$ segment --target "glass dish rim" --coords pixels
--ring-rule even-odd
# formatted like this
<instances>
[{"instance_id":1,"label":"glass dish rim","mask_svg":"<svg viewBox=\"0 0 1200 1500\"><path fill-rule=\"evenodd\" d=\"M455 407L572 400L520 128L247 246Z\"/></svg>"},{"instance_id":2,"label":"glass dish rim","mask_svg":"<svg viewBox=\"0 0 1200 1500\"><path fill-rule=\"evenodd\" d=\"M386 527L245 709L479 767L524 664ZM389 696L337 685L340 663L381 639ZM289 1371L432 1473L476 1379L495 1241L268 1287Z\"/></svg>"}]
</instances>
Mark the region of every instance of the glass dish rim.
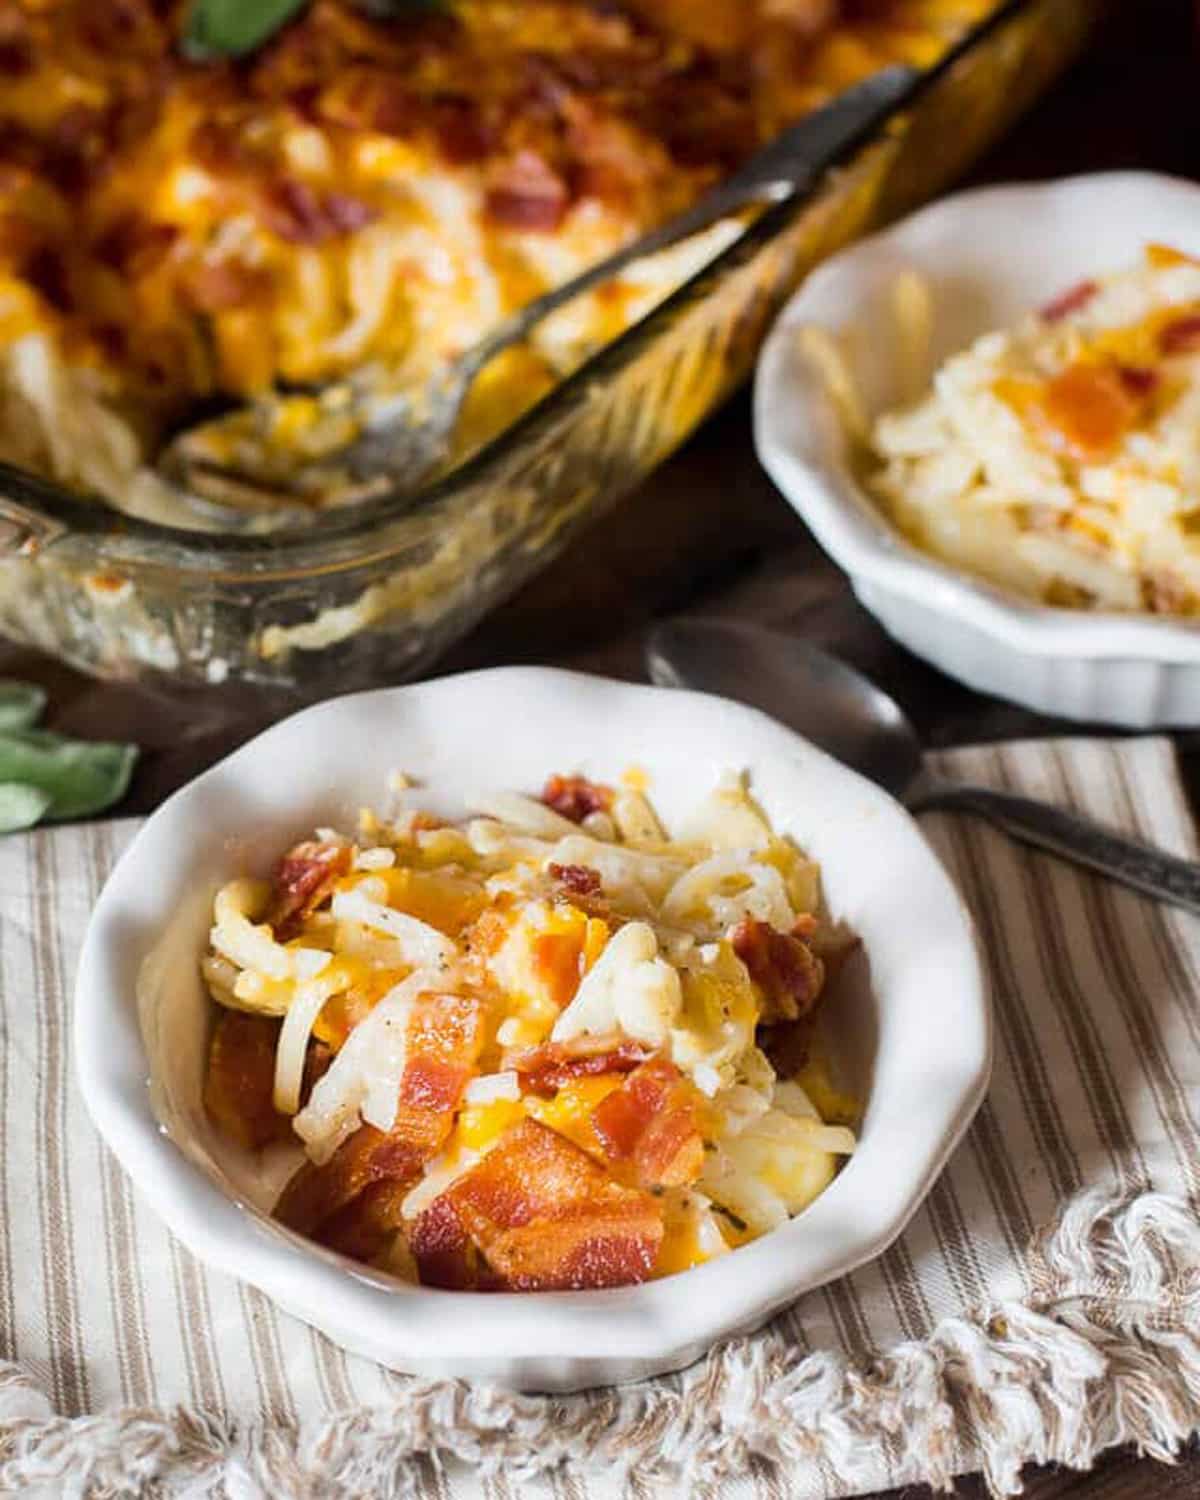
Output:
<instances>
[{"instance_id":1,"label":"glass dish rim","mask_svg":"<svg viewBox=\"0 0 1200 1500\"><path fill-rule=\"evenodd\" d=\"M910 95L894 108L872 136L841 154L809 190L792 195L762 212L732 242L676 288L640 320L594 352L534 404L454 468L415 492L393 492L330 512L314 524L249 535L205 531L154 521L119 511L104 501L83 498L59 483L24 468L0 462L0 503L26 512L35 530L49 532L29 550L40 555L71 539L121 543L123 565L169 565L180 572L246 569L255 580L304 570L306 559L324 556L331 547L373 537L382 545L346 556L340 566L360 566L396 550L383 542L390 525L429 516L466 490L482 482L526 443L533 447L539 434L552 430L598 380L614 377L686 309L773 239L831 187L832 175L855 157L878 146L895 128L896 118L910 110L965 57L1038 0L1001 0L915 79Z\"/></svg>"}]
</instances>

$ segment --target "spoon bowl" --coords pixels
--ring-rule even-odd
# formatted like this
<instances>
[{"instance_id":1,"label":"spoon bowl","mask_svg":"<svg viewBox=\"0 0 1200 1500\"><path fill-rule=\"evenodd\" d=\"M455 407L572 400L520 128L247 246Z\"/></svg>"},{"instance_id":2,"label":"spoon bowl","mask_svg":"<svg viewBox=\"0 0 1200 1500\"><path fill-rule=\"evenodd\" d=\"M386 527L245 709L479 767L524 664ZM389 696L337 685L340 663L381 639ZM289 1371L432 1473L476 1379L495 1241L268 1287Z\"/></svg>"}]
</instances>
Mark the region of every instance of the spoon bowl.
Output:
<instances>
[{"instance_id":1,"label":"spoon bowl","mask_svg":"<svg viewBox=\"0 0 1200 1500\"><path fill-rule=\"evenodd\" d=\"M698 619L665 621L651 634L646 653L651 680L658 686L701 688L760 708L842 762L871 779L902 801L922 770L922 752L916 731L898 704L858 671L822 650L790 636L748 623Z\"/></svg>"}]
</instances>

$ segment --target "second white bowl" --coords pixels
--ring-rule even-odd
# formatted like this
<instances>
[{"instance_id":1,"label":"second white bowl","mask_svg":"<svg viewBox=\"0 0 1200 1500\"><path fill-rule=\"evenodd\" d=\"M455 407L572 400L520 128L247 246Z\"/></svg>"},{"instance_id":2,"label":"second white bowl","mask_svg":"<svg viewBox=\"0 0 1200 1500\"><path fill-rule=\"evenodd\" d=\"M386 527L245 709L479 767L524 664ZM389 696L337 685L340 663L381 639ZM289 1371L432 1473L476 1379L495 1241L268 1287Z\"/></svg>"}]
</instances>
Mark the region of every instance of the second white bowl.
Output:
<instances>
[{"instance_id":1,"label":"second white bowl","mask_svg":"<svg viewBox=\"0 0 1200 1500\"><path fill-rule=\"evenodd\" d=\"M960 681L1047 714L1132 728L1200 725L1200 625L1160 616L1064 610L1025 602L915 549L891 524L851 471L847 434L828 390L798 346L797 328L812 323L844 336L849 364L871 417L898 403L905 389L892 330L891 293L897 273L910 267L926 279L933 293L934 335L927 374L986 331L1006 327L1068 285L1136 262L1147 241L1161 241L1200 256L1200 185L1147 173L1121 172L973 190L946 199L833 257L811 276L782 312L760 358L755 391L755 438L761 462L827 552L846 571L857 597L898 641Z\"/></svg>"}]
</instances>

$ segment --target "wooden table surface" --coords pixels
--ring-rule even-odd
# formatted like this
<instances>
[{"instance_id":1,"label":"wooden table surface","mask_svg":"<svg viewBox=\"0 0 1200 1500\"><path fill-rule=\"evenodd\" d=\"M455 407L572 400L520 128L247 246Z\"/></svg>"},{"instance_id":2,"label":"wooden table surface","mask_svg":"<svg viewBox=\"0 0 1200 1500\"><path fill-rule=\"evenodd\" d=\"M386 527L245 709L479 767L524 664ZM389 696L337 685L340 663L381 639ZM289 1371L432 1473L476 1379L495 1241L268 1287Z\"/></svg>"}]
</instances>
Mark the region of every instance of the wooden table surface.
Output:
<instances>
[{"instance_id":1,"label":"wooden table surface","mask_svg":"<svg viewBox=\"0 0 1200 1500\"><path fill-rule=\"evenodd\" d=\"M856 603L843 577L823 555L755 463L750 442L747 400L738 397L616 513L598 523L540 578L482 625L442 663L445 670L518 661L551 662L633 679L642 678L641 643L651 619L682 611L728 614L781 626L833 650L869 672L904 704L931 745L1052 732L1060 725L956 685L894 644ZM972 175L972 181L1038 178L1104 168L1145 167L1200 179L1200 52L1190 0L1118 0L1115 19L1081 62ZM232 718L211 704L163 700L133 687L95 683L27 650L0 646L0 674L40 680L51 693L50 724L72 733L137 740L145 750L123 812L146 812L178 785L262 726L251 713ZM1086 1476L1053 1470L1030 1471L1027 1493L1036 1500L1177 1500L1200 1496L1200 1447L1172 1468L1117 1451ZM1194 805L1200 805L1200 751L1180 744ZM965 1479L956 1493L979 1500L987 1493L980 1480ZM909 1500L925 1500L932 1492L910 1487Z\"/></svg>"}]
</instances>

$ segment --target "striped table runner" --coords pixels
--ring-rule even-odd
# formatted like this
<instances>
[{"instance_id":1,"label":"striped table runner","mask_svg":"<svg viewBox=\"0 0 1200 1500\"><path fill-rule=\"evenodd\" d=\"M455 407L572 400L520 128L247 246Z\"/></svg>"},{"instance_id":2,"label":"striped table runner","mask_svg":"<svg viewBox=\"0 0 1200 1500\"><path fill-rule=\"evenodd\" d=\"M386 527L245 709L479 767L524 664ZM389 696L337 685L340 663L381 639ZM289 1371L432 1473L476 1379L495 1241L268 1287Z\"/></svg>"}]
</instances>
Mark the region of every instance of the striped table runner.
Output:
<instances>
[{"instance_id":1,"label":"striped table runner","mask_svg":"<svg viewBox=\"0 0 1200 1500\"><path fill-rule=\"evenodd\" d=\"M1020 848L976 822L934 817L926 825L976 913L996 989L997 1057L993 1088L970 1134L902 1238L874 1264L807 1296L765 1332L719 1349L680 1377L568 1399L525 1397L398 1376L344 1353L243 1285L207 1271L169 1236L102 1147L88 1122L71 1072L68 993L85 921L107 871L134 830L128 821L36 833L0 842L0 1490L20 1495L129 1494L324 1499L415 1494L443 1499L529 1495L578 1500L710 1485L723 1497L837 1496L984 1469L997 1492L1014 1492L1021 1464L1038 1459L1086 1465L1106 1446L1131 1440L1164 1457L1200 1423L1200 1119L1200 923ZM1187 856L1197 849L1167 744L1060 741L957 751L940 758L944 770L1076 805Z\"/></svg>"}]
</instances>

